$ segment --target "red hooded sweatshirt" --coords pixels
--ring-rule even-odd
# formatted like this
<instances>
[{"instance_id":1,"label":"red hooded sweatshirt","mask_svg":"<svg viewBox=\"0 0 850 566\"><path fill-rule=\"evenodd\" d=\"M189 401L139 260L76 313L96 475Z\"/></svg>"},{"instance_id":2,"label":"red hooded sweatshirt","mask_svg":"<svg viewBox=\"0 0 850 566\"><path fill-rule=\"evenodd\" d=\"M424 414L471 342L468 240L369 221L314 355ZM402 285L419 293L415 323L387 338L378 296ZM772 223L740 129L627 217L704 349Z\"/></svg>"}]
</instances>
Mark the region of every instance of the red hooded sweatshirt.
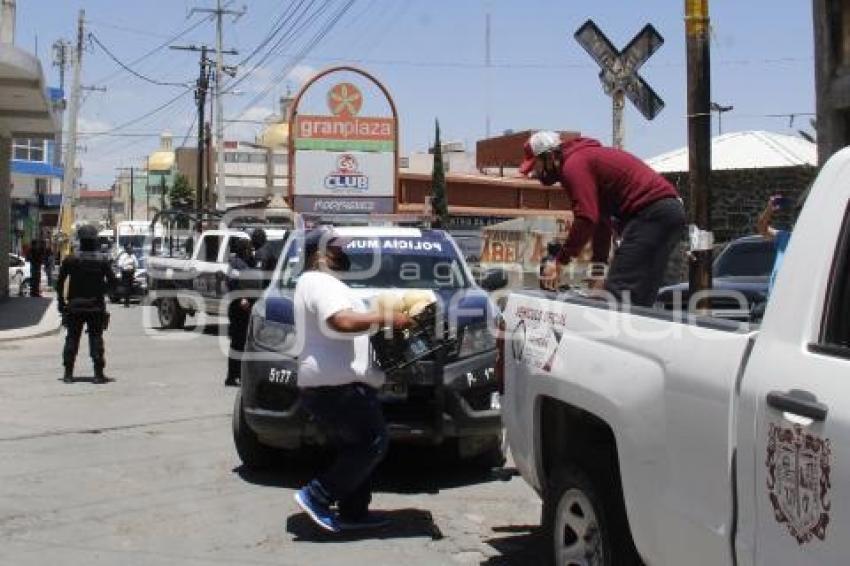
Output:
<instances>
[{"instance_id":1,"label":"red hooded sweatshirt","mask_svg":"<svg viewBox=\"0 0 850 566\"><path fill-rule=\"evenodd\" d=\"M593 262L607 262L612 234L610 221L612 217L620 220L624 223L646 206L665 198L679 198L678 193L674 186L635 156L622 150L604 147L596 140L588 138L579 138L562 143L563 161L559 181L568 192L571 200L575 219L566 242L558 259L563 264L579 254L589 239L593 236Z\"/></svg>"}]
</instances>

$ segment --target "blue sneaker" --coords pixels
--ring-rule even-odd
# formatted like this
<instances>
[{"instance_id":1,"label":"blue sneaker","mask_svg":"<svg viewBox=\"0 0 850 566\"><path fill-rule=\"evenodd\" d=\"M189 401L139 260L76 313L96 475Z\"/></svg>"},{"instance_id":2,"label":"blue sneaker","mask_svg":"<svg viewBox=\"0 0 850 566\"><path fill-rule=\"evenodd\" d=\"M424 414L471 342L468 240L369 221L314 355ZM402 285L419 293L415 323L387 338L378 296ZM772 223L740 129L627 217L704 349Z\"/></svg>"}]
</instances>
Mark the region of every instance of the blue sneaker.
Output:
<instances>
[{"instance_id":1,"label":"blue sneaker","mask_svg":"<svg viewBox=\"0 0 850 566\"><path fill-rule=\"evenodd\" d=\"M336 521L337 527L341 530L355 530L378 529L386 527L392 523L388 518L370 512L363 517L356 519L348 519L340 517Z\"/></svg>"},{"instance_id":2,"label":"blue sneaker","mask_svg":"<svg viewBox=\"0 0 850 566\"><path fill-rule=\"evenodd\" d=\"M324 530L335 533L339 532L340 530L335 513L329 507L318 502L310 493L309 489L306 486L294 494L294 498L297 503L307 514L315 524Z\"/></svg>"}]
</instances>

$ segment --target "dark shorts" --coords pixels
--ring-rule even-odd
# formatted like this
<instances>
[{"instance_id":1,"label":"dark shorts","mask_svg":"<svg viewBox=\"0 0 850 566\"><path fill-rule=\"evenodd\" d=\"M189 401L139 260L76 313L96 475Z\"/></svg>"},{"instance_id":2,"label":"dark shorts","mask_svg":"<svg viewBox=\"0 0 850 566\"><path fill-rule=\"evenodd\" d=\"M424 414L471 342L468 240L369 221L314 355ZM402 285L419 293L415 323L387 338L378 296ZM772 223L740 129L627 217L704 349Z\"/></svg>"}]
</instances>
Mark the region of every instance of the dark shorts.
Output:
<instances>
[{"instance_id":1,"label":"dark shorts","mask_svg":"<svg viewBox=\"0 0 850 566\"><path fill-rule=\"evenodd\" d=\"M687 220L683 204L679 198L666 198L655 202L645 207L627 221L622 234L622 240L614 255L606 281L606 289L622 302L629 302L634 305L649 307L655 303L657 292L663 282L664 276L670 256L682 239Z\"/></svg>"}]
</instances>

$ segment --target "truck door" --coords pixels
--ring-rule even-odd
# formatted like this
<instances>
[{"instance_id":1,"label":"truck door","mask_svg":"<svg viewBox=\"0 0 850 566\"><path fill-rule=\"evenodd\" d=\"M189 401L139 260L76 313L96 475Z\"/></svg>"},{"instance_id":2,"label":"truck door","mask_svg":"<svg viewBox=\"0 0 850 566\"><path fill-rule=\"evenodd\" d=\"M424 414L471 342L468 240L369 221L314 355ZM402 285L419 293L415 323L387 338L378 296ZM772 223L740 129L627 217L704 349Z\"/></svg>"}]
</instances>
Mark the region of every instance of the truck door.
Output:
<instances>
[{"instance_id":1,"label":"truck door","mask_svg":"<svg viewBox=\"0 0 850 566\"><path fill-rule=\"evenodd\" d=\"M216 297L216 273L218 266L218 258L222 244L223 236L214 234L206 234L201 239L195 260L192 265L193 287L196 292L202 296L205 302Z\"/></svg>"},{"instance_id":2,"label":"truck door","mask_svg":"<svg viewBox=\"0 0 850 566\"><path fill-rule=\"evenodd\" d=\"M834 241L834 234L821 234L822 240L823 256L805 240L796 249L793 239L782 270L796 268L793 277L780 275L773 299L778 308L765 319L764 332L758 339L745 378L754 385L750 402L755 411L755 428L742 417L740 425L754 431L754 483L739 476L739 499L754 507L750 532L755 544L742 564L749 564L752 557L759 566L848 564L850 560L850 224L846 214L835 248L825 243ZM811 272L798 272L808 261Z\"/></svg>"}]
</instances>

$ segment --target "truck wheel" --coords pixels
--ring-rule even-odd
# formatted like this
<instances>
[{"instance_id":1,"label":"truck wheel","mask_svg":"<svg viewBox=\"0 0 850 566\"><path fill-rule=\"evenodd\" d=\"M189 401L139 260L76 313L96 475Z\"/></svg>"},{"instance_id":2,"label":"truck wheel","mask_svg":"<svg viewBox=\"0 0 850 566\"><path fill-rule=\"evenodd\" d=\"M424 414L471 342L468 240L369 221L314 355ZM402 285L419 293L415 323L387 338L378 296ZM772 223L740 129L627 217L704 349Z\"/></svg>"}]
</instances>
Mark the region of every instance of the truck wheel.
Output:
<instances>
[{"instance_id":1,"label":"truck wheel","mask_svg":"<svg viewBox=\"0 0 850 566\"><path fill-rule=\"evenodd\" d=\"M272 465L279 454L277 450L261 443L255 433L249 426L245 420L241 396L241 391L237 391L235 399L232 422L234 444L237 452L244 466L253 469L266 468Z\"/></svg>"},{"instance_id":2,"label":"truck wheel","mask_svg":"<svg viewBox=\"0 0 850 566\"><path fill-rule=\"evenodd\" d=\"M641 564L630 535L622 504L617 504L614 500L623 498L612 490L608 493L599 492L585 473L574 465L556 470L544 497L543 514L543 524L551 564L559 566L636 566Z\"/></svg>"},{"instance_id":3,"label":"truck wheel","mask_svg":"<svg viewBox=\"0 0 850 566\"><path fill-rule=\"evenodd\" d=\"M167 329L179 329L184 327L186 317L186 313L180 306L175 297L164 298L159 300L157 308L159 320L162 328Z\"/></svg>"}]
</instances>

